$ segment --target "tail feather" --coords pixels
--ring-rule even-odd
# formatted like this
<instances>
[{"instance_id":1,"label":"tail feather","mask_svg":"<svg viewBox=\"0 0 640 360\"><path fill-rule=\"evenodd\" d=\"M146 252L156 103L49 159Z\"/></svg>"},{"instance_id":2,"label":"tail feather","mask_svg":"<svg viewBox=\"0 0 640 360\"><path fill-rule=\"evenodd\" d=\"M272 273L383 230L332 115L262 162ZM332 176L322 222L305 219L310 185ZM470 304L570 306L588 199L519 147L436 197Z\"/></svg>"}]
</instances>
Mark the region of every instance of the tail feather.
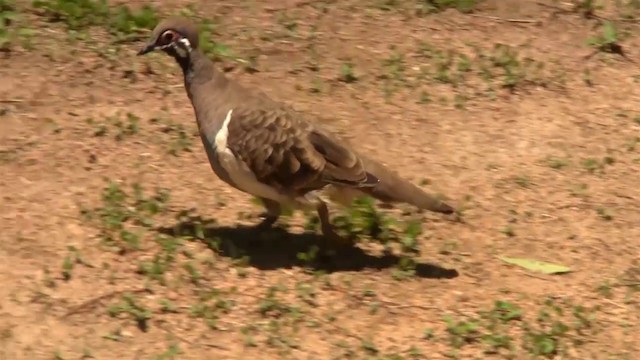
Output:
<instances>
[{"instance_id":1,"label":"tail feather","mask_svg":"<svg viewBox=\"0 0 640 360\"><path fill-rule=\"evenodd\" d=\"M395 172L376 161L361 155L366 171L379 179L379 183L374 187L359 188L359 190L381 201L390 203L401 202L411 204L421 209L447 214L455 213L455 209L443 201L425 192L417 186L401 177Z\"/></svg>"}]
</instances>

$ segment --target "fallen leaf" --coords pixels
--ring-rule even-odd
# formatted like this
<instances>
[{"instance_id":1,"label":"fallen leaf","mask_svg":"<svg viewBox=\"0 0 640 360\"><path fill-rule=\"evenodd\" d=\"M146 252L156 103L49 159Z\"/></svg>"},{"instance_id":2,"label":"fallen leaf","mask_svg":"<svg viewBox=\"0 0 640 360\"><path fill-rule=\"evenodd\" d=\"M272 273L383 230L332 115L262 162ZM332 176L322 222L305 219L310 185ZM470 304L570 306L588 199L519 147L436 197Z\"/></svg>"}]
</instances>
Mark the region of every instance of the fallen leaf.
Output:
<instances>
[{"instance_id":1,"label":"fallen leaf","mask_svg":"<svg viewBox=\"0 0 640 360\"><path fill-rule=\"evenodd\" d=\"M515 265L524 268L528 270L539 272L547 274L558 274L567 273L572 271L569 267L562 265L544 262L536 260L530 259L517 258L505 257L499 257L499 259L509 264Z\"/></svg>"}]
</instances>

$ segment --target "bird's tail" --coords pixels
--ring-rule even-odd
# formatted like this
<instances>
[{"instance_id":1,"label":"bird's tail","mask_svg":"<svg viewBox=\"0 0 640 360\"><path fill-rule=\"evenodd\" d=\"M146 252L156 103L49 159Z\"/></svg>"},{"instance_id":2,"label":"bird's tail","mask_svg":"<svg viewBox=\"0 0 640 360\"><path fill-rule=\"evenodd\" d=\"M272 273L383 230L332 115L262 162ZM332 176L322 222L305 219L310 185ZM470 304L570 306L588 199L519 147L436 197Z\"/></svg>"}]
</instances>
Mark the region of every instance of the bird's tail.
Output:
<instances>
[{"instance_id":1,"label":"bird's tail","mask_svg":"<svg viewBox=\"0 0 640 360\"><path fill-rule=\"evenodd\" d=\"M361 155L366 171L377 177L381 181L374 187L358 189L359 190L381 201L391 203L402 202L411 204L421 209L447 214L455 213L455 209L443 201L432 195L428 194L411 182L404 179L397 173L388 168L382 164L374 160Z\"/></svg>"}]
</instances>

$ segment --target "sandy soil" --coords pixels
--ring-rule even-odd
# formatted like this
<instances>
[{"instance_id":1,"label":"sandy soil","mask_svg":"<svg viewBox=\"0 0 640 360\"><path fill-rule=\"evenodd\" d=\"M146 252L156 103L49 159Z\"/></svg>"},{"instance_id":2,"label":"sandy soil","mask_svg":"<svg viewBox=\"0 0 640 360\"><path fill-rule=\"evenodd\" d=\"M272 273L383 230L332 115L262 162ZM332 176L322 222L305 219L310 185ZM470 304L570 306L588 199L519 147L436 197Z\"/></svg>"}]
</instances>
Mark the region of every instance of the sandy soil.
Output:
<instances>
[{"instance_id":1,"label":"sandy soil","mask_svg":"<svg viewBox=\"0 0 640 360\"><path fill-rule=\"evenodd\" d=\"M353 140L359 147L431 192L442 194L463 211L464 223L433 214L409 214L423 220L415 275L399 276L400 251L384 255L372 240L322 264L307 265L297 257L318 239L304 231L302 213L282 222L289 230L256 242L237 225L255 223L259 209L246 195L228 187L211 173L177 66L165 56L135 57L142 40L119 44L100 25L74 33L22 1L16 5L20 18L9 28L24 27L34 31L28 42L18 39L0 57L0 355L0 359L457 359L529 358L546 351L554 359L640 359L637 334L640 329L640 75L639 28L633 2L607 0L595 15L613 20L628 58L596 50L586 41L603 33L602 19L586 17L567 4L551 1L486 0L467 13L452 9L423 16L415 10L420 1L192 1L189 11L214 22L211 40L225 45L237 58L254 60L256 72L230 57L218 63L236 80L262 90ZM95 209L111 214L103 194L110 181L132 195L131 185L140 184L146 197L163 188L171 195L149 226L126 225L140 232L138 248L124 246L117 232L115 249ZM544 275L505 264L498 256L524 257L566 265L574 271L560 275ZM185 0L146 1L163 16L187 9ZM168 229L189 230L196 217L208 221L192 240ZM505 308L522 310L522 319L504 320Z\"/></svg>"}]
</instances>

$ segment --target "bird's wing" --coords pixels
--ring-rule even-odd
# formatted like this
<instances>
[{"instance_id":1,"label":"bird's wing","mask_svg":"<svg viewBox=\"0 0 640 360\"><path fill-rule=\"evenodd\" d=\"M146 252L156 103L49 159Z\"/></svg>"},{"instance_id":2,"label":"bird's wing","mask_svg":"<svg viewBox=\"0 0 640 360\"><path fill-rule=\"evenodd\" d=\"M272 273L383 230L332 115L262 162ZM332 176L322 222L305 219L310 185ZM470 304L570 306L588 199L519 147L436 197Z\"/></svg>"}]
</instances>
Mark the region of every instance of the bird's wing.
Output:
<instances>
[{"instance_id":1,"label":"bird's wing","mask_svg":"<svg viewBox=\"0 0 640 360\"><path fill-rule=\"evenodd\" d=\"M246 106L233 109L228 125L227 147L248 166L258 181L287 192L306 191L323 187L328 184L336 184L352 187L364 187L373 186L378 183L378 179L365 171L362 161L355 152L328 133L318 129L303 119L302 115L289 109L277 108L259 108Z\"/></svg>"}]
</instances>

